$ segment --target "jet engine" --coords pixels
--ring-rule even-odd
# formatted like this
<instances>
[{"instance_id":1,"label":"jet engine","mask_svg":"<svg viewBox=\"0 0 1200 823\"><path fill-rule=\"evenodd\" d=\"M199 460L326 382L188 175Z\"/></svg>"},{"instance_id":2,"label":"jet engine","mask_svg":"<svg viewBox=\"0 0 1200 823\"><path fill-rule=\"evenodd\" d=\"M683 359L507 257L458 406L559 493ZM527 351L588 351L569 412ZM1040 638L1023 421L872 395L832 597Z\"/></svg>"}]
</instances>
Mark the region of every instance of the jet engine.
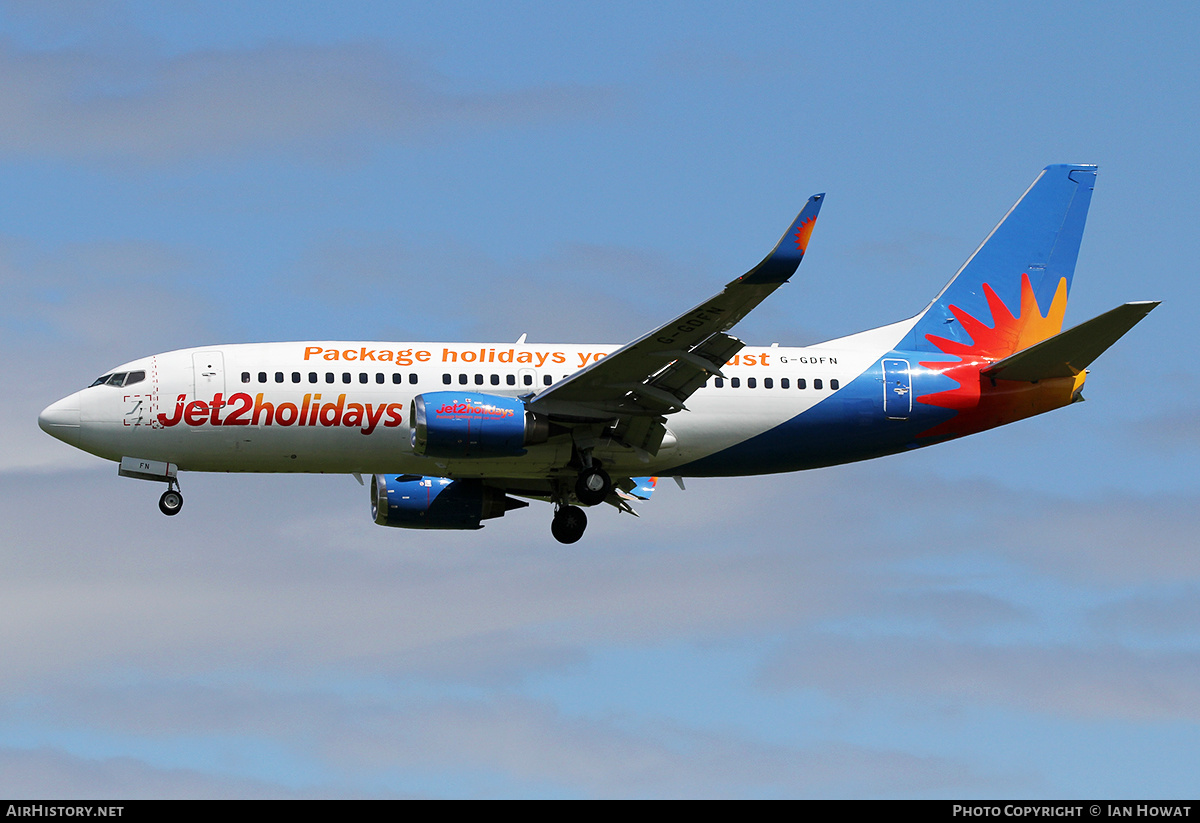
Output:
<instances>
[{"instance_id":1,"label":"jet engine","mask_svg":"<svg viewBox=\"0 0 1200 823\"><path fill-rule=\"evenodd\" d=\"M529 506L528 502L509 497L503 491L473 479L451 480L446 478L411 475L375 475L371 487L372 516L377 524L391 527L426 529L480 529L482 520L500 517L510 510Z\"/></svg>"},{"instance_id":2,"label":"jet engine","mask_svg":"<svg viewBox=\"0 0 1200 823\"><path fill-rule=\"evenodd\" d=\"M545 442L549 437L549 423L545 417L527 411L519 399L486 394L465 392L431 392L413 397L410 409L410 425L412 429L412 445L414 454L431 457L455 458L519 456L527 453L524 447Z\"/></svg>"}]
</instances>

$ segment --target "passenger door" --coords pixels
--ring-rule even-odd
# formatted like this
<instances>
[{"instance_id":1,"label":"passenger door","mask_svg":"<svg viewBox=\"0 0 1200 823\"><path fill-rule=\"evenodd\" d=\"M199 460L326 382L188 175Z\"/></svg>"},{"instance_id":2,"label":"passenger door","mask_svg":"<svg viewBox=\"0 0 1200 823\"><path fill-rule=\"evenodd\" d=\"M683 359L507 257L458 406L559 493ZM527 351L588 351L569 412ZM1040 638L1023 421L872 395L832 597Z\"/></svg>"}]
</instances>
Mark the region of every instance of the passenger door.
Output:
<instances>
[{"instance_id":1,"label":"passenger door","mask_svg":"<svg viewBox=\"0 0 1200 823\"><path fill-rule=\"evenodd\" d=\"M905 359L884 359L882 363L884 388L884 412L887 419L907 420L912 408L912 401L910 363Z\"/></svg>"}]
</instances>

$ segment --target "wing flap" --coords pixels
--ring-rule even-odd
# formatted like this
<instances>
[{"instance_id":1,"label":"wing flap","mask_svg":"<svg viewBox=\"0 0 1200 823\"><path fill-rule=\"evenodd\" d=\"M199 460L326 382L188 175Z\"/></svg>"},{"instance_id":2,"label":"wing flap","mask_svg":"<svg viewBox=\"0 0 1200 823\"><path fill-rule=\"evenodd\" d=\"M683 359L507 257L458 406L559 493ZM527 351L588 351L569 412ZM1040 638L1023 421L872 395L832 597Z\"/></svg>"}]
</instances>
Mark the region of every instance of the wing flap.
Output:
<instances>
[{"instance_id":1,"label":"wing flap","mask_svg":"<svg viewBox=\"0 0 1200 823\"><path fill-rule=\"evenodd\" d=\"M633 389L634 393L650 391L650 397L657 397L665 403L661 410L664 414L682 408L687 398L707 382L711 375L722 375L721 367L745 346L742 341L721 332L716 332L691 351L677 351L668 355L673 359L666 367L643 382L642 386Z\"/></svg>"}]
</instances>

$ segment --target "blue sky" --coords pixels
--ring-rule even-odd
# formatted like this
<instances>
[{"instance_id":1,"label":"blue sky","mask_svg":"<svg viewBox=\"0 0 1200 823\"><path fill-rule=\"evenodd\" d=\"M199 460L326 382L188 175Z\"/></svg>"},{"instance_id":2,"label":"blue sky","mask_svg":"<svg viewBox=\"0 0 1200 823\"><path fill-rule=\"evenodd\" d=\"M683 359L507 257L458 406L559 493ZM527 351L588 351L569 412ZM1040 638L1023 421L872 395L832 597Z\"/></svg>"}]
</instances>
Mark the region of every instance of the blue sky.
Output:
<instances>
[{"instance_id":1,"label":"blue sky","mask_svg":"<svg viewBox=\"0 0 1200 823\"><path fill-rule=\"evenodd\" d=\"M0 563L0 792L13 796L262 796L1195 797L1200 746L1200 588L1197 376L1187 307L1196 305L1197 13L1189 4L909 4L524 4L0 2L0 333L12 389L0 403ZM626 341L699 300L761 259L810 193L829 193L800 275L737 328L748 342L806 344L896 320L922 309L1046 163L1101 164L1066 321L1072 325L1130 299L1165 302L1094 366L1085 404L918 453L796 475L667 483L635 519L597 511L584 541L568 548L550 540L548 506L516 512L478 532L421 534L373 526L365 491L347 476L184 476L187 511L170 521L155 510L156 490L37 431L36 412L119 362L174 347L280 339Z\"/></svg>"}]
</instances>

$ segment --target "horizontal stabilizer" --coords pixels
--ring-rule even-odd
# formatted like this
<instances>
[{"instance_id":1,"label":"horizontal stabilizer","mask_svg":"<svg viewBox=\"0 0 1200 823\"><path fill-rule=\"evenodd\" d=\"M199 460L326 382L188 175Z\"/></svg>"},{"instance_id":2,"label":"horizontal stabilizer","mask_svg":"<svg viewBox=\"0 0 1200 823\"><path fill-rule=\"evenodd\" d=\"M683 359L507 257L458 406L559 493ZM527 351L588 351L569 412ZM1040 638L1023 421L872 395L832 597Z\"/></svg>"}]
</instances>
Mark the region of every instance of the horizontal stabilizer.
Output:
<instances>
[{"instance_id":1,"label":"horizontal stabilizer","mask_svg":"<svg viewBox=\"0 0 1200 823\"><path fill-rule=\"evenodd\" d=\"M657 482L658 477L636 477L619 482L617 486L618 498L629 500L649 500L653 493Z\"/></svg>"},{"instance_id":2,"label":"horizontal stabilizer","mask_svg":"<svg viewBox=\"0 0 1200 823\"><path fill-rule=\"evenodd\" d=\"M997 379L1032 382L1059 377L1072 377L1083 371L1098 357L1158 305L1158 300L1127 303L1003 359L983 371L984 375Z\"/></svg>"}]
</instances>

